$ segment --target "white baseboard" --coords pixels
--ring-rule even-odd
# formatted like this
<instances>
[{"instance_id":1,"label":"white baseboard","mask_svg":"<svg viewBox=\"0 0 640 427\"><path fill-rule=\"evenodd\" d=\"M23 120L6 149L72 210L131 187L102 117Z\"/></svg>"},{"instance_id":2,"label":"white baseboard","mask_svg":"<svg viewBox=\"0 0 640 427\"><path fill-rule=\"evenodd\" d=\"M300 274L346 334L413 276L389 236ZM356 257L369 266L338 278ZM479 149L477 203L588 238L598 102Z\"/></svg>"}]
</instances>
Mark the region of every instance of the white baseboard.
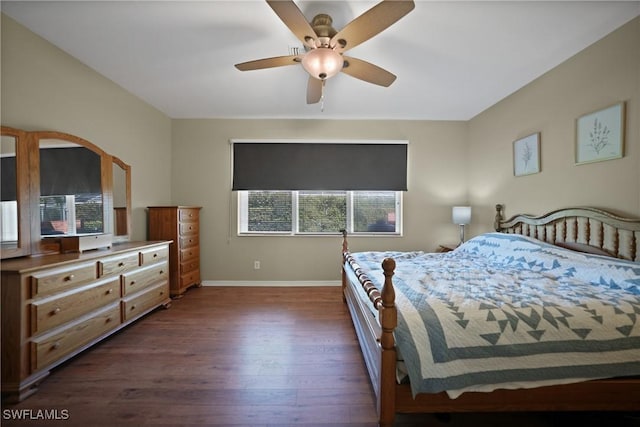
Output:
<instances>
[{"instance_id":1,"label":"white baseboard","mask_svg":"<svg viewBox=\"0 0 640 427\"><path fill-rule=\"evenodd\" d=\"M223 286L237 287L244 286L267 287L316 287L337 286L341 286L341 282L339 280L333 281L227 281L206 280L202 281L202 286L220 287Z\"/></svg>"}]
</instances>

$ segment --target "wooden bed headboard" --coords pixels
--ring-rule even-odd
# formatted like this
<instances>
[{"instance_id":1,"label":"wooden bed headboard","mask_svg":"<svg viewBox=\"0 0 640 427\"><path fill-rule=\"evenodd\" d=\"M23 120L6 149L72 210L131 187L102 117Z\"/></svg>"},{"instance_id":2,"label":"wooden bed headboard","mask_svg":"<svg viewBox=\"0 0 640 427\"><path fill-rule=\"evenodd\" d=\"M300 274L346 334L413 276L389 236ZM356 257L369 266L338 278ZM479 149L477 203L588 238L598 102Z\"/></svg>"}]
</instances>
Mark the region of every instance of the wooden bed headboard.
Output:
<instances>
[{"instance_id":1,"label":"wooden bed headboard","mask_svg":"<svg viewBox=\"0 0 640 427\"><path fill-rule=\"evenodd\" d=\"M534 216L523 214L516 215L508 219L503 219L503 205L497 204L494 226L496 231L524 235L556 245L583 252L610 256L640 262L640 218L623 218L601 209L586 207L579 207L559 209L540 216Z\"/></svg>"}]
</instances>

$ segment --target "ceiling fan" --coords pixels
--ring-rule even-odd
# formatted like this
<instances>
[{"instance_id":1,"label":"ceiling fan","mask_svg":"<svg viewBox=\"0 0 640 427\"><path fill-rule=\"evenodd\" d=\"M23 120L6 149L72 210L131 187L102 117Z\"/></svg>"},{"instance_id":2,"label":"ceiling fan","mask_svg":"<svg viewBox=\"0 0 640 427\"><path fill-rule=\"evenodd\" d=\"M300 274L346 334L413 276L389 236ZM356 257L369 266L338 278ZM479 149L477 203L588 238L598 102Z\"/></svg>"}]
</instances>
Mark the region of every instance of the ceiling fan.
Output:
<instances>
[{"instance_id":1,"label":"ceiling fan","mask_svg":"<svg viewBox=\"0 0 640 427\"><path fill-rule=\"evenodd\" d=\"M307 89L307 104L318 103L322 98L325 81L340 72L370 83L386 87L392 84L396 78L395 75L371 63L342 55L348 50L366 41L386 29L415 8L413 0L384 0L350 22L339 32L332 27L332 18L326 14L318 14L309 23L293 0L265 0L284 23L303 44L305 51L298 54L261 59L235 64L236 68L242 71L254 70L300 64L309 74Z\"/></svg>"}]
</instances>

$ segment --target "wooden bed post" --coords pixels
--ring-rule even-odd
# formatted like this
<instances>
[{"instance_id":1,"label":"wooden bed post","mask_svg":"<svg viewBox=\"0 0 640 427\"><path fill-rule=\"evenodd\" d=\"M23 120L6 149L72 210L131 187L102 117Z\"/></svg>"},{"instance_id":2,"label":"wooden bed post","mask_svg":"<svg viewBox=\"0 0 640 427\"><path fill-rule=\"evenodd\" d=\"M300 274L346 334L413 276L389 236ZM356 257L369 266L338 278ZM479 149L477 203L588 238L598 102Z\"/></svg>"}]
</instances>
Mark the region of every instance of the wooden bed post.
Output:
<instances>
[{"instance_id":1,"label":"wooden bed post","mask_svg":"<svg viewBox=\"0 0 640 427\"><path fill-rule=\"evenodd\" d=\"M346 272L344 268L344 264L346 260L345 255L348 251L347 232L345 228L341 230L343 237L340 268L341 272L342 294L342 298L344 303L346 303L346 295L345 295L347 279Z\"/></svg>"},{"instance_id":2,"label":"wooden bed post","mask_svg":"<svg viewBox=\"0 0 640 427\"><path fill-rule=\"evenodd\" d=\"M391 258L385 258L382 263L385 278L382 293L382 301L380 309L381 325L382 330L380 340L380 344L382 349L381 362L380 388L379 405L379 422L381 427L392 426L395 418L396 380L395 382L396 374L395 373L397 360L395 342L393 333L397 325L397 310L395 304L395 292L393 287L392 278L396 265L395 261Z\"/></svg>"},{"instance_id":3,"label":"wooden bed post","mask_svg":"<svg viewBox=\"0 0 640 427\"><path fill-rule=\"evenodd\" d=\"M503 207L500 203L495 205L496 213L494 221L494 227L495 231L500 232L502 232L502 228L501 224L504 219L503 216L502 211Z\"/></svg>"}]
</instances>

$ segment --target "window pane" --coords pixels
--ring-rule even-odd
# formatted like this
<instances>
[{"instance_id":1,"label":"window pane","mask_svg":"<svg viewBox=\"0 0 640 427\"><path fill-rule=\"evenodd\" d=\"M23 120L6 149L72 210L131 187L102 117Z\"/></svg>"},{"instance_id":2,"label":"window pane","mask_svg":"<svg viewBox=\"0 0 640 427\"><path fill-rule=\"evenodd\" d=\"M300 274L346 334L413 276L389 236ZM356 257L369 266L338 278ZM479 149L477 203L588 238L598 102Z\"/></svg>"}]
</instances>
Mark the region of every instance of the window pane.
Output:
<instances>
[{"instance_id":1,"label":"window pane","mask_svg":"<svg viewBox=\"0 0 640 427\"><path fill-rule=\"evenodd\" d=\"M101 233L103 230L103 217L102 194L79 194L75 196L75 209L76 231L78 233Z\"/></svg>"},{"instance_id":2,"label":"window pane","mask_svg":"<svg viewBox=\"0 0 640 427\"><path fill-rule=\"evenodd\" d=\"M3 243L14 242L18 242L18 213L17 200L5 201L0 202L0 241Z\"/></svg>"},{"instance_id":3,"label":"window pane","mask_svg":"<svg viewBox=\"0 0 640 427\"><path fill-rule=\"evenodd\" d=\"M346 228L347 206L347 192L322 192L300 191L298 194L298 214L299 220L298 231L302 233L321 233L326 232L335 233L342 229Z\"/></svg>"},{"instance_id":4,"label":"window pane","mask_svg":"<svg viewBox=\"0 0 640 427\"><path fill-rule=\"evenodd\" d=\"M41 196L40 203L41 235L95 233L102 233L104 229L103 224L103 215L102 194L79 194L75 195Z\"/></svg>"},{"instance_id":5,"label":"window pane","mask_svg":"<svg viewBox=\"0 0 640 427\"><path fill-rule=\"evenodd\" d=\"M396 232L396 192L390 192L382 191L380 192L353 192L353 215L354 217L353 232Z\"/></svg>"},{"instance_id":6,"label":"window pane","mask_svg":"<svg viewBox=\"0 0 640 427\"><path fill-rule=\"evenodd\" d=\"M41 234L45 235L58 234L66 234L68 231L66 202L66 196L40 196L40 203Z\"/></svg>"},{"instance_id":7,"label":"window pane","mask_svg":"<svg viewBox=\"0 0 640 427\"><path fill-rule=\"evenodd\" d=\"M280 232L292 230L292 201L291 192L287 191L248 191L248 212L247 231L252 232Z\"/></svg>"}]
</instances>

